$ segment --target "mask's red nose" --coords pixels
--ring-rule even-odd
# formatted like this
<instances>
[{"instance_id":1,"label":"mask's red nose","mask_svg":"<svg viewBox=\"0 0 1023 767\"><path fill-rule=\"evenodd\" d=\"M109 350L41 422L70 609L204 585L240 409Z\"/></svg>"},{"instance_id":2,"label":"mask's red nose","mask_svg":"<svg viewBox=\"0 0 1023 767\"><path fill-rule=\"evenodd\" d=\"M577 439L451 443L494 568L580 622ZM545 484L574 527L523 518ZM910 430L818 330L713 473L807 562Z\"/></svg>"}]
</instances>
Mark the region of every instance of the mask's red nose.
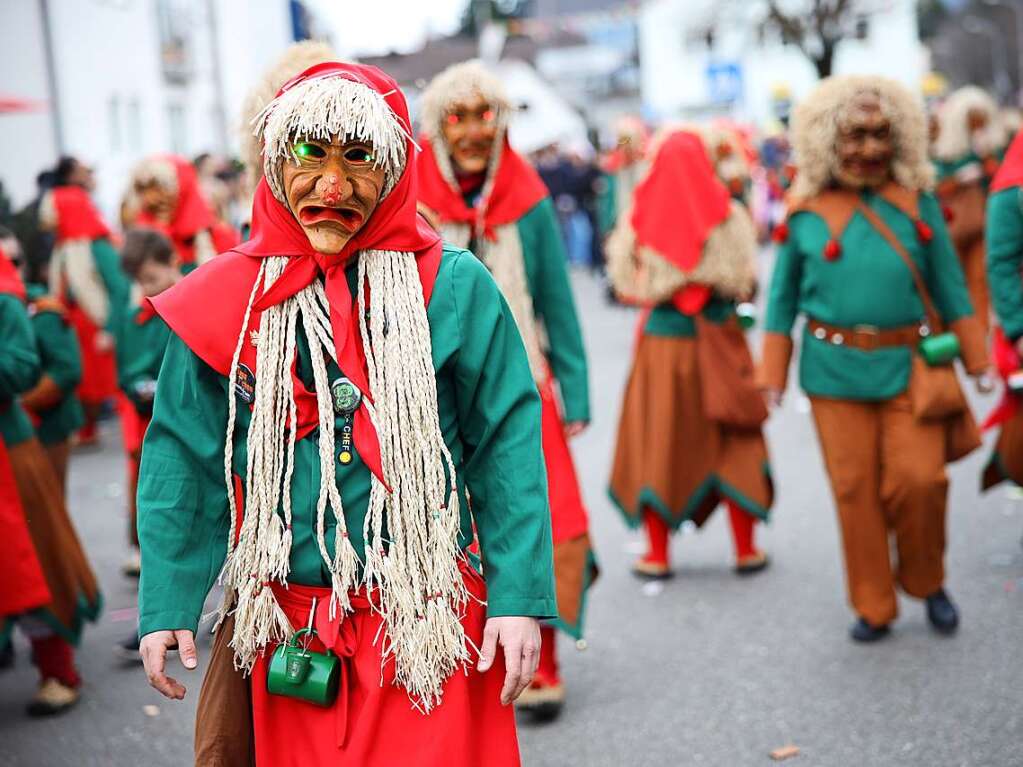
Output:
<instances>
[{"instance_id":1,"label":"mask's red nose","mask_svg":"<svg viewBox=\"0 0 1023 767\"><path fill-rule=\"evenodd\" d=\"M341 198L341 192L339 183L339 179L335 174L324 178L324 186L320 194L321 200L327 205L335 205L339 203Z\"/></svg>"}]
</instances>

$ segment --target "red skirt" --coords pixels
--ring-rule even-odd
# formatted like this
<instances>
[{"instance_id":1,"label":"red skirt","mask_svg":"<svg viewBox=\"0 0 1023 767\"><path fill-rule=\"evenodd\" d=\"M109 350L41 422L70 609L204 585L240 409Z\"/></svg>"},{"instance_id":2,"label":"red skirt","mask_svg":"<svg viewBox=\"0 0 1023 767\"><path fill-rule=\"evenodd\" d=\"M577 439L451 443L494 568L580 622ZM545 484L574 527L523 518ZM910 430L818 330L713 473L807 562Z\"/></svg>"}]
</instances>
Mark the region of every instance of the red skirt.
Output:
<instances>
[{"instance_id":1,"label":"red skirt","mask_svg":"<svg viewBox=\"0 0 1023 767\"><path fill-rule=\"evenodd\" d=\"M575 539L588 532L588 518L582 497L573 459L564 430L564 424L555 395L552 380L540 386L542 429L542 444L547 472L549 498L552 516L552 534L555 545L565 541Z\"/></svg>"},{"instance_id":2,"label":"red skirt","mask_svg":"<svg viewBox=\"0 0 1023 767\"><path fill-rule=\"evenodd\" d=\"M472 667L454 674L445 684L442 703L426 716L413 708L405 689L393 684L393 663L381 670L380 638L381 617L371 610L364 594L354 597L355 612L331 623L328 614L329 588L290 585L287 589L274 585L276 596L293 627L306 626L314 596L319 600L315 621L318 637L311 648L323 652L325 639L343 661L341 689L333 706L325 708L291 698L268 694L265 683L270 652L256 662L252 676L252 705L257 767L396 767L407 764L419 767L520 767L513 707L501 705L499 700L505 672L502 652L489 672L481 674ZM478 646L482 643L486 606L471 600L463 623L467 636ZM465 566L464 573L470 594L484 601L486 592L482 577Z\"/></svg>"},{"instance_id":3,"label":"red skirt","mask_svg":"<svg viewBox=\"0 0 1023 767\"><path fill-rule=\"evenodd\" d=\"M126 453L130 455L141 450L142 445L146 430L152 418L144 416L139 413L127 395L121 394L118 401L118 409L121 422L123 444Z\"/></svg>"},{"instance_id":4,"label":"red skirt","mask_svg":"<svg viewBox=\"0 0 1023 767\"><path fill-rule=\"evenodd\" d=\"M115 395L118 391L115 355L113 350L102 352L95 350L95 337L101 331L84 311L75 303L68 308L67 319L74 329L80 346L82 365L82 378L77 390L80 400L85 404L98 404Z\"/></svg>"},{"instance_id":5,"label":"red skirt","mask_svg":"<svg viewBox=\"0 0 1023 767\"><path fill-rule=\"evenodd\" d=\"M6 445L0 439L0 539L4 542L3 557L5 561L4 577L0 579L0 617L15 615L47 605L52 599L28 527Z\"/></svg>"}]
</instances>

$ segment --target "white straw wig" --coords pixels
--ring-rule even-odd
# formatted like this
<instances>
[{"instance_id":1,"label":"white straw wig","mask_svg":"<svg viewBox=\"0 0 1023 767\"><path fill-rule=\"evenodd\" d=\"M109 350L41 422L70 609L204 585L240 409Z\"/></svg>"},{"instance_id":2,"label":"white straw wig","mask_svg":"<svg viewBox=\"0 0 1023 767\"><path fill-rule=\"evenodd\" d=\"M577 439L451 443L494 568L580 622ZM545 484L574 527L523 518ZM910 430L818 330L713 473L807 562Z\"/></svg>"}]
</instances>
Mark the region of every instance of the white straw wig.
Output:
<instances>
[{"instance_id":1,"label":"white straw wig","mask_svg":"<svg viewBox=\"0 0 1023 767\"><path fill-rule=\"evenodd\" d=\"M975 86L966 86L953 92L942 105L938 113L940 130L933 149L935 158L944 161L958 160L973 151L982 156L988 155L1004 147L1008 140L1007 132L995 100L984 90ZM987 126L972 136L968 126L970 112L981 112L987 117Z\"/></svg>"},{"instance_id":2,"label":"white straw wig","mask_svg":"<svg viewBox=\"0 0 1023 767\"><path fill-rule=\"evenodd\" d=\"M795 111L793 122L793 147L798 171L793 186L793 195L798 198L814 197L833 181L837 163L836 144L840 122L856 97L862 94L874 94L879 98L881 110L890 122L894 141L893 176L898 183L911 190L929 190L934 184L934 172L927 154L927 127L923 109L907 88L893 80L884 77L844 75L825 78Z\"/></svg>"},{"instance_id":3,"label":"white straw wig","mask_svg":"<svg viewBox=\"0 0 1023 767\"><path fill-rule=\"evenodd\" d=\"M131 174L129 194L133 192L136 186L146 187L154 184L169 193L176 196L178 192L178 178L177 171L173 163L167 156L154 155L141 160L133 169Z\"/></svg>"},{"instance_id":4,"label":"white straw wig","mask_svg":"<svg viewBox=\"0 0 1023 767\"><path fill-rule=\"evenodd\" d=\"M294 85L275 98L256 118L255 132L262 137L264 174L275 197L283 204L288 205L283 180L283 163L290 160L297 161L292 152L293 143L297 140L309 139L329 141L337 135L343 141L355 140L368 142L373 146L376 166L385 169L384 196L394 187L403 172L407 158L408 127L402 125L381 94L367 86L340 76L328 75L308 78Z\"/></svg>"},{"instance_id":5,"label":"white straw wig","mask_svg":"<svg viewBox=\"0 0 1023 767\"><path fill-rule=\"evenodd\" d=\"M261 138L253 132L252 125L284 84L308 68L317 64L339 60L326 42L307 40L290 45L247 95L242 107L239 132L242 159L255 182L263 176Z\"/></svg>"}]
</instances>

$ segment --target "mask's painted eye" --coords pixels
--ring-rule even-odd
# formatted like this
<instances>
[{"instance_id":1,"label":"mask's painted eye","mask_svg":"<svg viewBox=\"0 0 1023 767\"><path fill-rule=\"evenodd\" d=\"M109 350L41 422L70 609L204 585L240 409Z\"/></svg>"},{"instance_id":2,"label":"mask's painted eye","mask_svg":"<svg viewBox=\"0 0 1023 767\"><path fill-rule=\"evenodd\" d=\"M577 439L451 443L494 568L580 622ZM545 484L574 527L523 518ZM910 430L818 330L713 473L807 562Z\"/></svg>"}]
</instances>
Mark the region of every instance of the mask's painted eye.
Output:
<instances>
[{"instance_id":1,"label":"mask's painted eye","mask_svg":"<svg viewBox=\"0 0 1023 767\"><path fill-rule=\"evenodd\" d=\"M307 160L316 160L326 158L326 150L316 144L308 142L297 142L292 149L293 153L297 158Z\"/></svg>"},{"instance_id":2,"label":"mask's painted eye","mask_svg":"<svg viewBox=\"0 0 1023 767\"><path fill-rule=\"evenodd\" d=\"M483 112L481 116L483 121L488 123L493 122L496 117L496 112L492 109L488 109Z\"/></svg>"},{"instance_id":3,"label":"mask's painted eye","mask_svg":"<svg viewBox=\"0 0 1023 767\"><path fill-rule=\"evenodd\" d=\"M453 113L449 113L446 118L448 125L456 125L460 123L461 119L460 115Z\"/></svg>"},{"instance_id":4,"label":"mask's painted eye","mask_svg":"<svg viewBox=\"0 0 1023 767\"><path fill-rule=\"evenodd\" d=\"M344 153L344 158L350 162L357 163L371 163L375 161L375 156L371 150L363 147L354 147L347 149Z\"/></svg>"}]
</instances>

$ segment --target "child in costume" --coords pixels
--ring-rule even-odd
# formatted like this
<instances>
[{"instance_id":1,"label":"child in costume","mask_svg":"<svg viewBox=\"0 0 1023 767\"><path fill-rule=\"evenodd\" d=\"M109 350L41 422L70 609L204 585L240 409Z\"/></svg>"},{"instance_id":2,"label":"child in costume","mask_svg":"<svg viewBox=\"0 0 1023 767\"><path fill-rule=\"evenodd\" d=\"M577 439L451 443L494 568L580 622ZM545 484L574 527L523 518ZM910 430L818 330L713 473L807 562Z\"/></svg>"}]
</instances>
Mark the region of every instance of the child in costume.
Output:
<instances>
[{"instance_id":1,"label":"child in costume","mask_svg":"<svg viewBox=\"0 0 1023 767\"><path fill-rule=\"evenodd\" d=\"M81 380L82 367L78 341L74 331L68 321L66 306L48 293L44 278L40 279L27 265L21 264L22 272L28 276L26 287L26 304L41 365L41 376L34 387L21 395L20 401L35 426L36 435L43 446L58 479L62 491L66 497L68 464L72 436L84 423L84 412L75 391ZM0 246L16 264L22 260L20 246L10 233L0 227Z\"/></svg>"},{"instance_id":2,"label":"child in costume","mask_svg":"<svg viewBox=\"0 0 1023 767\"><path fill-rule=\"evenodd\" d=\"M331 63L311 67L285 85L260 117L265 177L256 189L251 240L209 262L151 302L172 331L143 448L139 485L141 650L150 682L165 695L180 699L186 688L164 673L166 649L177 644L185 668L196 667L194 637L207 593L221 571L226 596L199 709L236 717L242 729L214 744L204 735L205 716L197 720L200 763L249 764L249 730L257 766L519 765L512 702L533 677L540 641L537 619L555 616L551 540L539 429L540 403L512 314L486 271L468 251L444 246L416 212L414 144L405 100L395 81L374 67ZM275 654L302 655L339 673L338 686L316 685L323 706L268 688ZM466 552L476 529L480 538L485 579ZM302 680L303 664L295 661L290 679Z\"/></svg>"},{"instance_id":3,"label":"child in costume","mask_svg":"<svg viewBox=\"0 0 1023 767\"><path fill-rule=\"evenodd\" d=\"M985 205L992 177L996 173L1008 140L997 103L988 93L976 86L967 86L954 91L937 112L937 136L932 148L937 178L936 195L944 207L949 231L961 263L975 314L987 333L990 321L990 297L985 268Z\"/></svg>"},{"instance_id":4,"label":"child in costume","mask_svg":"<svg viewBox=\"0 0 1023 767\"><path fill-rule=\"evenodd\" d=\"M186 159L175 155L155 155L144 160L133 169L129 193L130 205L134 212L130 222L131 226L154 229L164 234L173 244L180 260L182 272L186 273L237 244L239 240L237 233L216 217L211 206L203 196L195 169Z\"/></svg>"},{"instance_id":5,"label":"child in costume","mask_svg":"<svg viewBox=\"0 0 1023 767\"><path fill-rule=\"evenodd\" d=\"M933 170L928 162L926 124L922 108L902 85L882 78L849 76L828 78L796 110L793 131L797 170L769 294L761 377L769 401L777 404L785 388L793 345L790 333L798 314L807 316L800 356L800 383L810 400L837 509L843 542L849 598L857 618L850 631L853 640L867 642L884 638L897 614L896 587L926 602L928 618L937 632L950 633L958 626L958 612L944 588L945 521L948 492L946 465L980 446L977 430L951 363L956 355L986 389L989 366L982 326L973 313L962 272L932 188ZM898 554L894 568L889 538L894 533Z\"/></svg>"},{"instance_id":6,"label":"child in costume","mask_svg":"<svg viewBox=\"0 0 1023 767\"><path fill-rule=\"evenodd\" d=\"M98 440L97 421L105 403L116 395L115 332L127 303L129 286L119 266L119 258L111 240L111 234L85 190L78 186L57 186L44 195L40 204L40 226L55 233L55 244L51 255L48 280L50 294L67 306L67 317L78 338L82 361L82 379L77 392L85 412L85 424L77 436L81 444L92 444Z\"/></svg>"},{"instance_id":7,"label":"child in costume","mask_svg":"<svg viewBox=\"0 0 1023 767\"><path fill-rule=\"evenodd\" d=\"M584 429L590 420L587 366L580 327L568 278L564 248L551 198L539 175L508 143L507 129L512 109L501 83L476 60L452 66L437 76L423 93L421 123L424 130L423 150L418 159L420 205L447 241L471 249L490 270L511 310L523 340L542 403L542 432L553 527L559 620L543 628L543 653L535 682L518 703L548 719L558 713L565 696L556 655L555 626L577 641L582 637L586 593L597 573L588 531L588 520L568 441Z\"/></svg>"},{"instance_id":8,"label":"child in costume","mask_svg":"<svg viewBox=\"0 0 1023 767\"><path fill-rule=\"evenodd\" d=\"M134 553L123 569L126 574L138 578L139 567L136 494L143 437L151 417L157 379L170 331L145 299L153 297L176 284L181 276L179 259L171 242L156 230L134 229L127 232L121 254L122 269L136 284L139 297L138 304L128 310L119 330L117 354L119 386L125 398L121 411L122 432L128 461L129 542ZM137 636L131 640L137 648Z\"/></svg>"},{"instance_id":9,"label":"child in costume","mask_svg":"<svg viewBox=\"0 0 1023 767\"><path fill-rule=\"evenodd\" d=\"M97 619L101 603L97 583L71 523L57 478L17 396L35 386L42 370L25 305L25 288L12 261L0 250L0 390L0 525L5 537L5 575L0 596L0 637L6 638L14 622L31 640L33 661L40 673L40 687L28 707L29 715L40 716L62 713L79 701L81 680L74 662L74 649L85 621Z\"/></svg>"},{"instance_id":10,"label":"child in costume","mask_svg":"<svg viewBox=\"0 0 1023 767\"><path fill-rule=\"evenodd\" d=\"M610 282L622 299L652 307L642 315L636 351L623 404L610 483L610 495L630 526L645 526L649 551L633 567L642 577L670 577L669 534L687 520L701 526L722 502L727 507L734 540L737 572L747 575L767 567L768 557L755 546L755 520L766 520L774 497L762 424L768 415L752 378L752 361L734 308L755 290L756 235L748 214L716 175L703 139L689 130L669 129L657 138L649 171L634 192L633 208L620 219L608 243Z\"/></svg>"}]
</instances>

